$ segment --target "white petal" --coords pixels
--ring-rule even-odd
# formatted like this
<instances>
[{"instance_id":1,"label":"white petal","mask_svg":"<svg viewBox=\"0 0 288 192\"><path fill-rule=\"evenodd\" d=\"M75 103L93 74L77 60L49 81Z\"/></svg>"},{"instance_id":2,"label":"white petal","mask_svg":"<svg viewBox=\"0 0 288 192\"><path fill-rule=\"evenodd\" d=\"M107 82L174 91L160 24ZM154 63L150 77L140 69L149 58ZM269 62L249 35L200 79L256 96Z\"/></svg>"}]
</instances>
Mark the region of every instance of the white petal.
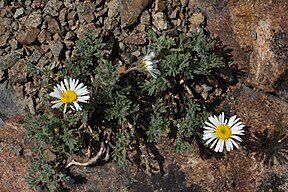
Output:
<instances>
[{"instance_id":1,"label":"white petal","mask_svg":"<svg viewBox=\"0 0 288 192\"><path fill-rule=\"evenodd\" d=\"M221 143L220 145L221 140L218 140L218 141L214 150L216 152L218 152L220 148Z\"/></svg>"},{"instance_id":2,"label":"white petal","mask_svg":"<svg viewBox=\"0 0 288 192\"><path fill-rule=\"evenodd\" d=\"M63 113L65 114L67 109L67 104L65 104L64 107Z\"/></svg>"},{"instance_id":3,"label":"white petal","mask_svg":"<svg viewBox=\"0 0 288 192\"><path fill-rule=\"evenodd\" d=\"M231 128L233 125L234 124L236 123L234 122L236 118L236 115L235 115L231 117L230 118L228 122L228 124Z\"/></svg>"},{"instance_id":4,"label":"white petal","mask_svg":"<svg viewBox=\"0 0 288 192\"><path fill-rule=\"evenodd\" d=\"M245 131L243 130L244 126L245 125L241 126L233 127L230 129L233 131Z\"/></svg>"},{"instance_id":5,"label":"white petal","mask_svg":"<svg viewBox=\"0 0 288 192\"><path fill-rule=\"evenodd\" d=\"M204 130L203 132L204 134L211 133L215 133L215 131L213 130Z\"/></svg>"},{"instance_id":6,"label":"white petal","mask_svg":"<svg viewBox=\"0 0 288 192\"><path fill-rule=\"evenodd\" d=\"M53 97L60 99L61 98L61 94L58 92L52 92L49 94L52 98Z\"/></svg>"},{"instance_id":7,"label":"white petal","mask_svg":"<svg viewBox=\"0 0 288 192\"><path fill-rule=\"evenodd\" d=\"M221 124L225 124L225 119L224 112L222 112L219 117L220 123Z\"/></svg>"},{"instance_id":8,"label":"white petal","mask_svg":"<svg viewBox=\"0 0 288 192\"><path fill-rule=\"evenodd\" d=\"M75 94L80 95L85 95L89 93L86 87L86 86L80 89L74 91L77 93Z\"/></svg>"},{"instance_id":9,"label":"white petal","mask_svg":"<svg viewBox=\"0 0 288 192\"><path fill-rule=\"evenodd\" d=\"M218 144L219 142L220 144L219 152L223 152L224 146L224 140L219 140Z\"/></svg>"},{"instance_id":10,"label":"white petal","mask_svg":"<svg viewBox=\"0 0 288 192\"><path fill-rule=\"evenodd\" d=\"M207 122L204 123L209 126L210 126L210 127L215 129L217 126L214 125L207 121Z\"/></svg>"},{"instance_id":11,"label":"white petal","mask_svg":"<svg viewBox=\"0 0 288 192\"><path fill-rule=\"evenodd\" d=\"M83 85L85 84L81 83L77 85L74 90L75 92L79 92L77 91L81 89L85 86Z\"/></svg>"},{"instance_id":12,"label":"white petal","mask_svg":"<svg viewBox=\"0 0 288 192\"><path fill-rule=\"evenodd\" d=\"M59 102L55 104L51 107L54 108L59 108L63 105L61 104L63 103Z\"/></svg>"},{"instance_id":13,"label":"white petal","mask_svg":"<svg viewBox=\"0 0 288 192\"><path fill-rule=\"evenodd\" d=\"M237 148L239 148L238 144L232 139L229 139L233 145Z\"/></svg>"},{"instance_id":14,"label":"white petal","mask_svg":"<svg viewBox=\"0 0 288 192\"><path fill-rule=\"evenodd\" d=\"M87 103L87 101L91 98L88 96L80 96L82 97L78 97L77 100L77 101Z\"/></svg>"},{"instance_id":15,"label":"white petal","mask_svg":"<svg viewBox=\"0 0 288 192\"><path fill-rule=\"evenodd\" d=\"M211 124L207 124L212 127L217 127L219 124L219 122L216 116L216 119L214 115L214 117L212 116L211 116L207 118L209 119L209 120L212 124L214 126L211 126Z\"/></svg>"},{"instance_id":16,"label":"white petal","mask_svg":"<svg viewBox=\"0 0 288 192\"><path fill-rule=\"evenodd\" d=\"M239 136L233 135L232 134L231 138L238 140L240 143L242 140Z\"/></svg>"},{"instance_id":17,"label":"white petal","mask_svg":"<svg viewBox=\"0 0 288 192\"><path fill-rule=\"evenodd\" d=\"M211 145L210 148L213 148L215 144L219 141L216 137L214 141Z\"/></svg>"},{"instance_id":18,"label":"white petal","mask_svg":"<svg viewBox=\"0 0 288 192\"><path fill-rule=\"evenodd\" d=\"M226 149L228 151L233 150L233 144L231 143L231 139L229 139L225 141Z\"/></svg>"},{"instance_id":19,"label":"white petal","mask_svg":"<svg viewBox=\"0 0 288 192\"><path fill-rule=\"evenodd\" d=\"M81 110L81 109L80 105L76 102L73 102L76 110Z\"/></svg>"},{"instance_id":20,"label":"white petal","mask_svg":"<svg viewBox=\"0 0 288 192\"><path fill-rule=\"evenodd\" d=\"M215 131L215 127L211 127L206 126L202 127L206 130L211 130Z\"/></svg>"},{"instance_id":21,"label":"white petal","mask_svg":"<svg viewBox=\"0 0 288 192\"><path fill-rule=\"evenodd\" d=\"M206 140L212 138L216 138L215 135L216 134L209 133L208 134L204 134L203 136L203 140Z\"/></svg>"},{"instance_id":22,"label":"white petal","mask_svg":"<svg viewBox=\"0 0 288 192\"><path fill-rule=\"evenodd\" d=\"M242 127L243 125L243 127L245 126L241 123L243 122L239 122L235 124L231 127L233 127L237 128L238 127Z\"/></svg>"},{"instance_id":23,"label":"white petal","mask_svg":"<svg viewBox=\"0 0 288 192\"><path fill-rule=\"evenodd\" d=\"M67 89L67 90L71 90L70 86L67 79L64 79L64 83Z\"/></svg>"},{"instance_id":24,"label":"white petal","mask_svg":"<svg viewBox=\"0 0 288 192\"><path fill-rule=\"evenodd\" d=\"M62 81L60 82L61 86L61 90L64 92L67 90L64 85Z\"/></svg>"},{"instance_id":25,"label":"white petal","mask_svg":"<svg viewBox=\"0 0 288 192\"><path fill-rule=\"evenodd\" d=\"M240 130L242 131L232 131L232 135L244 135L244 130Z\"/></svg>"},{"instance_id":26,"label":"white petal","mask_svg":"<svg viewBox=\"0 0 288 192\"><path fill-rule=\"evenodd\" d=\"M58 90L60 90L61 94L62 93L66 91L64 86L64 90L63 87L59 84L55 85L57 86Z\"/></svg>"},{"instance_id":27,"label":"white petal","mask_svg":"<svg viewBox=\"0 0 288 192\"><path fill-rule=\"evenodd\" d=\"M208 139L205 143L205 145L207 145L213 141L213 140L217 138L214 137L212 137ZM203 139L204 139L204 138L203 137Z\"/></svg>"}]
</instances>

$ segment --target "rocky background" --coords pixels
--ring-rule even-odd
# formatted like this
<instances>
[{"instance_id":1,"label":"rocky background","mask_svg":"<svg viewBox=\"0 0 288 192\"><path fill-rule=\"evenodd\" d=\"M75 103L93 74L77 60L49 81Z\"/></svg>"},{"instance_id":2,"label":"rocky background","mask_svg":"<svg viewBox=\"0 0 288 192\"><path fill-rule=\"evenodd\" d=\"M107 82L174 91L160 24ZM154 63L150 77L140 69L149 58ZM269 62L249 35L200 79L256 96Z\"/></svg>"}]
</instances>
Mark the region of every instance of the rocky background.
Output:
<instances>
[{"instance_id":1,"label":"rocky background","mask_svg":"<svg viewBox=\"0 0 288 192\"><path fill-rule=\"evenodd\" d=\"M145 51L147 43L146 32L151 28L159 34L166 34L178 30L189 33L203 26L221 43L221 51L226 54L227 64L231 70L229 75L223 77L228 83L225 88L221 87L214 88L221 96L213 105L218 112L223 111L238 115L247 126L247 137L240 150L233 151L227 156L220 154L216 155L205 149L201 143L194 143L193 150L185 154L173 154L165 141L158 147L163 161L159 163L160 171L150 176L143 172L134 170L121 170L111 163L102 166L85 168L73 167L70 172L75 176L67 183L67 187L73 191L206 191L288 191L288 167L287 163L288 145L287 136L288 122L288 0L154 0L90 0L85 1L29 0L0 0L0 143L0 191L30 191L25 182L29 160L31 156L30 145L24 136L23 119L29 114L35 114L42 108L40 100L45 97L45 90L41 86L41 79L34 79L26 72L27 62L40 67L51 66L60 66L65 62L65 58L73 55L75 41L83 36L90 28L108 36L107 44L112 48L116 47L121 51L120 62L131 63ZM207 87L199 87L198 91L204 97L214 97Z\"/></svg>"}]
</instances>

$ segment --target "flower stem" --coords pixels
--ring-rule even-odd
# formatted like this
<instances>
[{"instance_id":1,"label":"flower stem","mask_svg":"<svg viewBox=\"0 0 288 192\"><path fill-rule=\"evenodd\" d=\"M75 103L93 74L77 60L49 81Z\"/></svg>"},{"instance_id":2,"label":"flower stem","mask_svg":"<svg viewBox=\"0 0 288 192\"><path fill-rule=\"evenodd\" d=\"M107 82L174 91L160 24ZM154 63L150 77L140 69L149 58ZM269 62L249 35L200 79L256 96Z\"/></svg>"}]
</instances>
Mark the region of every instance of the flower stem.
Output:
<instances>
[{"instance_id":1,"label":"flower stem","mask_svg":"<svg viewBox=\"0 0 288 192\"><path fill-rule=\"evenodd\" d=\"M129 68L123 72L122 71L122 75L126 74L131 71L136 70L137 70L137 66L136 66Z\"/></svg>"}]
</instances>

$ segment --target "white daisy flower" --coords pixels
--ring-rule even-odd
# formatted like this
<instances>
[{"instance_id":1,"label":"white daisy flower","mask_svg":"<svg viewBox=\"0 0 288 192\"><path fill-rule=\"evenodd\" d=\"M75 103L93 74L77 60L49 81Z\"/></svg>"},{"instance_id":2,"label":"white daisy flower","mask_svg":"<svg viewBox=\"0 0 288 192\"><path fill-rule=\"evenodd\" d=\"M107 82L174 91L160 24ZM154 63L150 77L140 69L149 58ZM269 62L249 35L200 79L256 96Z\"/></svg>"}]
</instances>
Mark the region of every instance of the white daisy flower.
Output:
<instances>
[{"instance_id":1,"label":"white daisy flower","mask_svg":"<svg viewBox=\"0 0 288 192\"><path fill-rule=\"evenodd\" d=\"M238 117L236 119L236 115L232 116L228 121L224 117L224 113L221 113L218 118L216 115L208 117L209 121L205 121L203 140L207 140L205 144L208 145L206 144L212 143L210 147L211 148L213 148L216 143L215 151L218 152L223 152L224 144L225 144L227 152L228 151L233 150L234 146L237 148L239 147L235 140L236 140L240 142L243 140L237 135L244 135L244 129L243 131L244 126Z\"/></svg>"},{"instance_id":2,"label":"white daisy flower","mask_svg":"<svg viewBox=\"0 0 288 192\"><path fill-rule=\"evenodd\" d=\"M64 84L63 81L55 86L54 85L54 90L49 95L58 99L58 100L53 101L50 103L55 104L51 107L54 108L60 108L64 103L64 108L63 112L65 115L67 108L68 104L72 109L73 110L82 110L82 109L78 103L78 102L82 102L87 103L87 102L90 98L88 94L89 94L87 87L82 83L79 84L79 80L71 79L70 77L69 81L69 83L67 79L64 79ZM74 104L74 106L71 105Z\"/></svg>"},{"instance_id":3,"label":"white daisy flower","mask_svg":"<svg viewBox=\"0 0 288 192\"><path fill-rule=\"evenodd\" d=\"M144 56L142 60L141 60L137 66L137 69L140 71L145 71L149 72L152 76L152 77L156 79L158 75L160 75L161 74L159 70L157 69L157 65L158 61L153 59L155 58L155 52L150 52L150 53Z\"/></svg>"}]
</instances>

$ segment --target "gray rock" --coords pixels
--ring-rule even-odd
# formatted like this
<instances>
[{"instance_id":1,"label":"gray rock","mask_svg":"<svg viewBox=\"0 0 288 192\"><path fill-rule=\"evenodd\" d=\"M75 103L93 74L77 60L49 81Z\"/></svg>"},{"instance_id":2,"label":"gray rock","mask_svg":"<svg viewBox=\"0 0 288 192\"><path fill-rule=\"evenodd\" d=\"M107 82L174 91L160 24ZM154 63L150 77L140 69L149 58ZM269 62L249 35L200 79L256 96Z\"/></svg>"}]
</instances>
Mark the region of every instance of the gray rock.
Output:
<instances>
[{"instance_id":1,"label":"gray rock","mask_svg":"<svg viewBox=\"0 0 288 192\"><path fill-rule=\"evenodd\" d=\"M46 16L45 19L47 22L48 26L47 30L52 33L60 33L61 29L60 31L60 26L58 22L55 18L50 16Z\"/></svg>"},{"instance_id":2,"label":"gray rock","mask_svg":"<svg viewBox=\"0 0 288 192\"><path fill-rule=\"evenodd\" d=\"M52 41L49 43L50 47L51 50L55 60L59 60L59 58L61 54L63 47L63 46L62 42L58 40L53 40L55 41Z\"/></svg>"},{"instance_id":3,"label":"gray rock","mask_svg":"<svg viewBox=\"0 0 288 192\"><path fill-rule=\"evenodd\" d=\"M63 3L61 2L63 1L54 0L50 0L50 2L49 0L43 10L44 14L45 15L58 16L59 14L60 9Z\"/></svg>"},{"instance_id":4,"label":"gray rock","mask_svg":"<svg viewBox=\"0 0 288 192\"><path fill-rule=\"evenodd\" d=\"M11 29L11 25L13 20L11 19L13 18L6 18L8 17L1 18L0 16L0 35L6 34L5 33L6 31L10 29Z\"/></svg>"},{"instance_id":5,"label":"gray rock","mask_svg":"<svg viewBox=\"0 0 288 192\"><path fill-rule=\"evenodd\" d=\"M127 44L138 45L142 45L146 43L146 34L144 33L138 33L134 34L131 34L122 41Z\"/></svg>"},{"instance_id":6,"label":"gray rock","mask_svg":"<svg viewBox=\"0 0 288 192\"><path fill-rule=\"evenodd\" d=\"M87 22L88 23L92 22L94 19L95 18L93 13L94 13L95 8L95 4L91 2L87 1L83 2L85 3L79 3L79 5L77 7L77 13L81 23L81 20L83 20Z\"/></svg>"},{"instance_id":7,"label":"gray rock","mask_svg":"<svg viewBox=\"0 0 288 192\"><path fill-rule=\"evenodd\" d=\"M42 22L42 18L41 11L39 10L35 12L33 12L30 14L29 15L26 21L27 26L26 24L26 26L35 27L35 28L39 26Z\"/></svg>"},{"instance_id":8,"label":"gray rock","mask_svg":"<svg viewBox=\"0 0 288 192\"><path fill-rule=\"evenodd\" d=\"M85 32L86 33L90 30L96 30L96 26L92 23L89 24L83 25L82 25L77 29L76 33L78 38L82 38L85 36Z\"/></svg>"},{"instance_id":9,"label":"gray rock","mask_svg":"<svg viewBox=\"0 0 288 192\"><path fill-rule=\"evenodd\" d=\"M18 49L18 45L19 45L18 41L14 38L13 37L10 41L9 39L9 44L12 50L14 50Z\"/></svg>"},{"instance_id":10,"label":"gray rock","mask_svg":"<svg viewBox=\"0 0 288 192\"><path fill-rule=\"evenodd\" d=\"M24 9L25 8L21 7L17 9L16 10L13 16L15 19L16 19L20 17L24 14Z\"/></svg>"},{"instance_id":11,"label":"gray rock","mask_svg":"<svg viewBox=\"0 0 288 192\"><path fill-rule=\"evenodd\" d=\"M142 14L140 18L140 20L141 24L146 25L146 26L151 24L150 14L146 9Z\"/></svg>"},{"instance_id":12,"label":"gray rock","mask_svg":"<svg viewBox=\"0 0 288 192\"><path fill-rule=\"evenodd\" d=\"M3 58L0 58L0 70L5 70L11 67L19 60L20 60L21 56L19 53L15 52L11 52L11 53L7 55Z\"/></svg>"},{"instance_id":13,"label":"gray rock","mask_svg":"<svg viewBox=\"0 0 288 192\"><path fill-rule=\"evenodd\" d=\"M168 22L166 17L164 13L162 12L157 12L157 13L152 15L153 20L152 21L153 25L155 26L157 30L162 31L168 29Z\"/></svg>"},{"instance_id":14,"label":"gray rock","mask_svg":"<svg viewBox=\"0 0 288 192\"><path fill-rule=\"evenodd\" d=\"M155 3L155 11L160 11L161 12L165 10L166 8L166 6L164 2L162 1L164 0L156 0Z\"/></svg>"},{"instance_id":15,"label":"gray rock","mask_svg":"<svg viewBox=\"0 0 288 192\"><path fill-rule=\"evenodd\" d=\"M134 1L128 0L118 0L120 17L121 17L121 26L122 28L127 27L133 24L135 24L139 16L149 3L149 0L132 0Z\"/></svg>"},{"instance_id":16,"label":"gray rock","mask_svg":"<svg viewBox=\"0 0 288 192\"><path fill-rule=\"evenodd\" d=\"M117 16L119 14L118 7L118 0L111 0L108 4L108 16L109 18L113 18Z\"/></svg>"},{"instance_id":17,"label":"gray rock","mask_svg":"<svg viewBox=\"0 0 288 192\"><path fill-rule=\"evenodd\" d=\"M7 34L5 34L1 36L0 37L0 47L3 47L7 45L7 41L9 38L9 34L5 33Z\"/></svg>"},{"instance_id":18,"label":"gray rock","mask_svg":"<svg viewBox=\"0 0 288 192\"><path fill-rule=\"evenodd\" d=\"M106 30L113 30L117 27L119 23L115 18L105 17L104 21L104 25Z\"/></svg>"},{"instance_id":19,"label":"gray rock","mask_svg":"<svg viewBox=\"0 0 288 192\"><path fill-rule=\"evenodd\" d=\"M35 40L40 31L39 29L32 27L31 27L27 29L23 29L18 32L16 36L17 41L21 43L21 44L28 45L32 44Z\"/></svg>"},{"instance_id":20,"label":"gray rock","mask_svg":"<svg viewBox=\"0 0 288 192\"><path fill-rule=\"evenodd\" d=\"M30 61L34 63L38 62L40 58L41 58L44 53L44 52L39 46L35 46L29 60Z\"/></svg>"},{"instance_id":21,"label":"gray rock","mask_svg":"<svg viewBox=\"0 0 288 192\"><path fill-rule=\"evenodd\" d=\"M0 110L1 108L0 115L0 124L7 119L16 115L25 115L26 113L25 109L25 105L23 104L19 98L17 98L12 87L7 81L1 84L0 85Z\"/></svg>"}]
</instances>

